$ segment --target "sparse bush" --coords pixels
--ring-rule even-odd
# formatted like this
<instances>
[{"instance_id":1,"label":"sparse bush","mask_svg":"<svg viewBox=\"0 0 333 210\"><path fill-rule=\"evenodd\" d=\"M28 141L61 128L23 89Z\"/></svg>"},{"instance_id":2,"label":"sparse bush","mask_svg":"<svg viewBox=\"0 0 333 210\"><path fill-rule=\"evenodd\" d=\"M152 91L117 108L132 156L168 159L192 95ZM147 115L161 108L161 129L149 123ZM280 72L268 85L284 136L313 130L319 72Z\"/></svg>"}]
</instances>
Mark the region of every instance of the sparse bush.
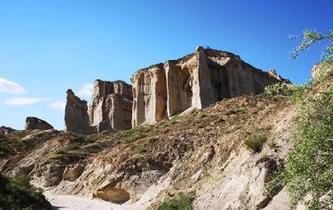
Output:
<instances>
[{"instance_id":1,"label":"sparse bush","mask_svg":"<svg viewBox=\"0 0 333 210\"><path fill-rule=\"evenodd\" d=\"M295 102L301 99L309 90L310 89L309 86L305 85L296 85L285 83L275 83L277 84L270 85L266 87L265 86L264 95L267 96L284 96L288 97L291 101Z\"/></svg>"},{"instance_id":2,"label":"sparse bush","mask_svg":"<svg viewBox=\"0 0 333 210\"><path fill-rule=\"evenodd\" d=\"M176 196L162 203L158 208L158 210L193 210L192 203L195 197L195 193L188 193L190 194Z\"/></svg>"},{"instance_id":3,"label":"sparse bush","mask_svg":"<svg viewBox=\"0 0 333 210\"><path fill-rule=\"evenodd\" d=\"M261 133L254 133L249 135L248 135L245 140L244 143L248 148L255 152L260 152L264 143L266 142L267 138L267 136L265 134Z\"/></svg>"},{"instance_id":4,"label":"sparse bush","mask_svg":"<svg viewBox=\"0 0 333 210\"><path fill-rule=\"evenodd\" d=\"M270 196L271 197L275 196L279 192L280 192L282 188L286 185L286 181L285 170L283 169L278 169L270 176L268 181L265 186L266 194Z\"/></svg>"},{"instance_id":5,"label":"sparse bush","mask_svg":"<svg viewBox=\"0 0 333 210\"><path fill-rule=\"evenodd\" d=\"M148 146L144 143L142 144L140 144L136 145L135 149L138 153L142 153L146 152L146 146Z\"/></svg>"},{"instance_id":6,"label":"sparse bush","mask_svg":"<svg viewBox=\"0 0 333 210\"><path fill-rule=\"evenodd\" d=\"M332 86L323 92L315 95L311 95L303 99L299 106L298 116L299 118L296 124L297 137L294 143L294 147L287 159L286 168L287 184L295 205L299 201L303 200L305 196L309 195L313 196L308 207L310 209L330 209L333 205L333 149L333 86Z\"/></svg>"},{"instance_id":7,"label":"sparse bush","mask_svg":"<svg viewBox=\"0 0 333 210\"><path fill-rule=\"evenodd\" d=\"M51 209L51 205L49 203L42 194L41 192L37 192L29 183L29 178L22 175L18 176L14 179L9 178L1 174L0 175L0 209L14 209L12 210L21 209L40 209L42 210Z\"/></svg>"},{"instance_id":8,"label":"sparse bush","mask_svg":"<svg viewBox=\"0 0 333 210\"><path fill-rule=\"evenodd\" d=\"M241 108L236 108L234 109L229 110L224 114L226 115L230 115L234 114L243 113L245 110Z\"/></svg>"},{"instance_id":9,"label":"sparse bush","mask_svg":"<svg viewBox=\"0 0 333 210\"><path fill-rule=\"evenodd\" d=\"M285 96L291 96L293 93L293 85L288 83L277 83L265 87L264 92L265 95L268 96L274 96L278 95Z\"/></svg>"},{"instance_id":10,"label":"sparse bush","mask_svg":"<svg viewBox=\"0 0 333 210\"><path fill-rule=\"evenodd\" d=\"M333 60L331 61L329 61L323 62L315 66L315 67L318 72L315 73L311 79L310 83L311 85L315 85L323 82L329 78L331 78L333 74Z\"/></svg>"}]
</instances>

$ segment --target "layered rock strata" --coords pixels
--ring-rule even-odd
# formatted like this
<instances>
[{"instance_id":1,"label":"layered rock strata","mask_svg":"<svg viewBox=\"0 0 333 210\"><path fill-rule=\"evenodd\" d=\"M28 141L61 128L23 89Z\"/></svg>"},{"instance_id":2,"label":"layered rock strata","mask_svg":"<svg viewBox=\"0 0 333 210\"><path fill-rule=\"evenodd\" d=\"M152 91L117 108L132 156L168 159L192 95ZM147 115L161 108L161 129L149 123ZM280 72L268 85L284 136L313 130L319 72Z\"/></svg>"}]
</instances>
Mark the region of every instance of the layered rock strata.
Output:
<instances>
[{"instance_id":1,"label":"layered rock strata","mask_svg":"<svg viewBox=\"0 0 333 210\"><path fill-rule=\"evenodd\" d=\"M133 75L131 79L133 86L132 126L135 127L141 124L151 124L180 113L188 109L194 108L199 109L204 108L215 102L225 98L231 98L244 95L258 94L262 93L267 85L286 81L274 72L265 72L246 63L238 56L228 52L198 47L194 53L177 60L171 60L164 63L157 64L140 70Z\"/></svg>"},{"instance_id":2,"label":"layered rock strata","mask_svg":"<svg viewBox=\"0 0 333 210\"><path fill-rule=\"evenodd\" d=\"M114 82L97 80L94 83L94 87L93 92L92 101L89 107L89 111L90 125L96 127L97 131L100 132L105 130L122 129L131 129L132 101L132 86L122 81L112 81Z\"/></svg>"},{"instance_id":3,"label":"layered rock strata","mask_svg":"<svg viewBox=\"0 0 333 210\"><path fill-rule=\"evenodd\" d=\"M115 81L111 82L109 81L95 80L94 85L91 103L88 108L87 102L75 96L72 90L67 90L67 102L65 112L65 116L66 132L73 132L83 134L87 134L109 130L122 130L131 128L132 106L132 86L122 81Z\"/></svg>"}]
</instances>

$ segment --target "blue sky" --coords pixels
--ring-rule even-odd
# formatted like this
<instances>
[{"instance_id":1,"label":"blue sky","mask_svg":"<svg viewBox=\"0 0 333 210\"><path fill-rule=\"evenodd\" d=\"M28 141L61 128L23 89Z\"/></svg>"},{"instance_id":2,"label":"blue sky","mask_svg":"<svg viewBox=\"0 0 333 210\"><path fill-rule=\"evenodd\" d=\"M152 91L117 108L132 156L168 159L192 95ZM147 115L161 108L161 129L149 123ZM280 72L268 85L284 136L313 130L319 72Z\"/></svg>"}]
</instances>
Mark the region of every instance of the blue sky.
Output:
<instances>
[{"instance_id":1,"label":"blue sky","mask_svg":"<svg viewBox=\"0 0 333 210\"><path fill-rule=\"evenodd\" d=\"M232 52L240 55L242 59L256 67L266 70L275 69L283 76L295 83L303 83L309 78L312 65L319 61L321 46L316 47L304 53L295 61L289 60L289 52L299 41L287 39L289 35L299 34L307 28L325 32L333 28L333 0L327 0L213 0L209 1L197 0L141 0L134 1L124 0L0 0L0 124L20 129L24 127L25 116L36 116L46 120L60 130L64 127L62 106L65 101L65 91L70 87L84 98L89 99L87 90L94 79L113 80L120 79L129 82L131 74L140 68L169 59L177 58L194 51L195 47L200 45Z\"/></svg>"}]
</instances>

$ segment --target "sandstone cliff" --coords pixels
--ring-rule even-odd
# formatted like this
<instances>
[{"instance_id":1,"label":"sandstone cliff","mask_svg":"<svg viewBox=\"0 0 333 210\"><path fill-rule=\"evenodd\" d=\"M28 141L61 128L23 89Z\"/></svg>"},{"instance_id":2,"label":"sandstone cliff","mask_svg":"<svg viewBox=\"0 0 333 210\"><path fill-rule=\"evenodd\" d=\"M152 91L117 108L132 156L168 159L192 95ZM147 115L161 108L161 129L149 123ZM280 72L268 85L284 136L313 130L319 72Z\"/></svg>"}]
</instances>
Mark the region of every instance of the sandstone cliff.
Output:
<instances>
[{"instance_id":1,"label":"sandstone cliff","mask_svg":"<svg viewBox=\"0 0 333 210\"><path fill-rule=\"evenodd\" d=\"M204 108L215 102L225 98L231 98L244 95L261 94L267 85L285 81L274 72L264 72L242 61L239 56L226 52L198 47L195 53L186 56L180 59L168 61L163 64L159 64L140 70L133 75L131 79L133 84L133 98L132 126L134 127L144 123L150 124L180 113L188 109L199 109Z\"/></svg>"},{"instance_id":2,"label":"sandstone cliff","mask_svg":"<svg viewBox=\"0 0 333 210\"><path fill-rule=\"evenodd\" d=\"M131 120L132 98L132 87L126 83L122 81L117 81L111 82L107 81L95 80L94 85L92 99L91 103L89 107L89 111L90 125L96 127L97 131L100 132L104 130L125 129L131 128Z\"/></svg>"},{"instance_id":3,"label":"sandstone cliff","mask_svg":"<svg viewBox=\"0 0 333 210\"><path fill-rule=\"evenodd\" d=\"M87 110L88 110L87 101L83 100L76 96L72 90L68 88L67 93L67 101L65 109L65 131L67 132L71 132L83 134L88 134L93 132L93 128L89 125L89 116Z\"/></svg>"},{"instance_id":4,"label":"sandstone cliff","mask_svg":"<svg viewBox=\"0 0 333 210\"><path fill-rule=\"evenodd\" d=\"M109 81L95 80L91 103L88 110L87 102L75 96L72 90L67 90L67 102L65 112L65 117L66 131L83 134L87 134L105 131L129 129L131 128L132 107L132 86L122 81L115 81L111 82Z\"/></svg>"}]
</instances>

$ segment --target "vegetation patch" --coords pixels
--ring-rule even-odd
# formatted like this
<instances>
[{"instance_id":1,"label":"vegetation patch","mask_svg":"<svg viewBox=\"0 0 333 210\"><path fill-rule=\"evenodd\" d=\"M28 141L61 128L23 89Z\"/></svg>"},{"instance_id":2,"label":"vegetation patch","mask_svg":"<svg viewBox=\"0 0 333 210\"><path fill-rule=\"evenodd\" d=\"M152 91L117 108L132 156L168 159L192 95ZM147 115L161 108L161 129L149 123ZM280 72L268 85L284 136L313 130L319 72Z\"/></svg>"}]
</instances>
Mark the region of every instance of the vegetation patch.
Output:
<instances>
[{"instance_id":1,"label":"vegetation patch","mask_svg":"<svg viewBox=\"0 0 333 210\"><path fill-rule=\"evenodd\" d=\"M260 152L264 143L266 142L267 138L266 134L262 133L252 133L247 136L244 142L245 145L254 152Z\"/></svg>"},{"instance_id":2,"label":"vegetation patch","mask_svg":"<svg viewBox=\"0 0 333 210\"><path fill-rule=\"evenodd\" d=\"M309 86L305 85L295 85L287 83L277 83L275 84L270 85L266 87L265 86L264 95L267 96L284 96L288 97L292 101L297 101L303 97L308 91L309 90Z\"/></svg>"},{"instance_id":3,"label":"vegetation patch","mask_svg":"<svg viewBox=\"0 0 333 210\"><path fill-rule=\"evenodd\" d=\"M162 203L158 208L158 210L193 210L192 203L195 198L195 194L193 191L192 193L188 193L190 194L176 196Z\"/></svg>"},{"instance_id":4,"label":"vegetation patch","mask_svg":"<svg viewBox=\"0 0 333 210\"><path fill-rule=\"evenodd\" d=\"M291 193L294 204L304 199L304 197L308 195L312 197L308 204L308 209L327 209L332 208L333 204L333 148L333 85L326 90L326 91L303 98L302 102L298 104L299 108L298 114L299 116L296 126L296 130L297 136L295 140L293 150L289 155L287 159L286 170L286 176L288 188Z\"/></svg>"},{"instance_id":5,"label":"vegetation patch","mask_svg":"<svg viewBox=\"0 0 333 210\"><path fill-rule=\"evenodd\" d=\"M0 174L0 209L27 210L39 209L44 210L51 209L51 205L45 198L42 194L32 187L29 183L29 178L21 175L16 177L15 179L12 179Z\"/></svg>"}]
</instances>

